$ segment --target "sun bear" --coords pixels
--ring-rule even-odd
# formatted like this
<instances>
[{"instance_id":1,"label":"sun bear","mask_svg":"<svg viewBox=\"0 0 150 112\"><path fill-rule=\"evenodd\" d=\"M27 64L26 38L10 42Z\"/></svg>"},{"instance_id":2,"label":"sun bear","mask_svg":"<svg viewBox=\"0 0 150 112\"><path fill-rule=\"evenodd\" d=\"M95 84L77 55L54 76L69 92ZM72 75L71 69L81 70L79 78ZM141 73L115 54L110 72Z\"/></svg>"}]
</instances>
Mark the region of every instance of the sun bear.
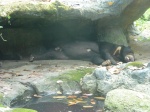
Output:
<instances>
[{"instance_id":1,"label":"sun bear","mask_svg":"<svg viewBox=\"0 0 150 112\"><path fill-rule=\"evenodd\" d=\"M116 45L111 43L105 42L101 42L97 45L99 45L99 51L101 55L104 60L110 60L112 65L113 63L114 65L117 64L117 61L126 62L124 63L128 62L131 62L135 61L134 53L133 52L129 46L125 47L127 46Z\"/></svg>"},{"instance_id":2,"label":"sun bear","mask_svg":"<svg viewBox=\"0 0 150 112\"><path fill-rule=\"evenodd\" d=\"M99 48L97 44L98 43L87 41L76 41L74 42L62 43L58 45L56 45L56 46L54 49L50 49L47 53L40 55L31 56L30 59L30 61L37 60L54 59L62 59L67 60L71 59L76 60L81 60L90 61L95 64L98 65L102 64L104 61L101 57L101 55L99 53Z\"/></svg>"},{"instance_id":3,"label":"sun bear","mask_svg":"<svg viewBox=\"0 0 150 112\"><path fill-rule=\"evenodd\" d=\"M115 64L113 65L117 64L117 61L127 62L131 62L135 60L133 51L132 51L130 47L121 46L106 42L102 42L98 43L89 41L77 41L73 42L67 42L56 45L57 46L53 49L50 49L49 52L46 53L41 55L32 56L30 57L30 61L37 60L55 59L62 59L66 60L70 59L81 60L85 60L90 61L95 64L97 65L101 65ZM110 63L107 63L107 60L109 60Z\"/></svg>"}]
</instances>

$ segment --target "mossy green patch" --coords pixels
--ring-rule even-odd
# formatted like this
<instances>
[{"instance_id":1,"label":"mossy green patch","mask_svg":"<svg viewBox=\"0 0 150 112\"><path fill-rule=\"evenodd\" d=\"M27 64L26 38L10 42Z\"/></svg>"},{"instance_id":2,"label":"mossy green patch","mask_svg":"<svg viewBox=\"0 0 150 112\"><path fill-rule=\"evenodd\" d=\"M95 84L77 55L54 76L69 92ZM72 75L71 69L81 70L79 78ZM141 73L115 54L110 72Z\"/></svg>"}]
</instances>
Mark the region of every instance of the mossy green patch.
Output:
<instances>
[{"instance_id":1,"label":"mossy green patch","mask_svg":"<svg viewBox=\"0 0 150 112\"><path fill-rule=\"evenodd\" d=\"M136 62L131 62L126 65L126 68L130 66L138 67L139 68L144 66L142 62L140 62L134 61Z\"/></svg>"},{"instance_id":2,"label":"mossy green patch","mask_svg":"<svg viewBox=\"0 0 150 112\"><path fill-rule=\"evenodd\" d=\"M1 107L6 107L1 104L0 105L0 106Z\"/></svg>"},{"instance_id":3,"label":"mossy green patch","mask_svg":"<svg viewBox=\"0 0 150 112\"><path fill-rule=\"evenodd\" d=\"M12 112L38 112L36 110L28 109L20 108L16 108L15 110L14 108Z\"/></svg>"},{"instance_id":4,"label":"mossy green patch","mask_svg":"<svg viewBox=\"0 0 150 112\"><path fill-rule=\"evenodd\" d=\"M71 70L67 72L62 74L55 79L59 80L57 79L61 80L68 81L70 80L75 81L80 81L80 79L88 73L91 74L93 72L94 68L79 68L81 69Z\"/></svg>"},{"instance_id":5,"label":"mossy green patch","mask_svg":"<svg viewBox=\"0 0 150 112\"><path fill-rule=\"evenodd\" d=\"M0 107L2 107L3 95L4 94L0 93Z\"/></svg>"},{"instance_id":6,"label":"mossy green patch","mask_svg":"<svg viewBox=\"0 0 150 112\"><path fill-rule=\"evenodd\" d=\"M0 102L1 100L2 98L3 100L3 95L4 94L0 93Z\"/></svg>"},{"instance_id":7,"label":"mossy green patch","mask_svg":"<svg viewBox=\"0 0 150 112\"><path fill-rule=\"evenodd\" d=\"M31 2L16 2L12 4L8 4L4 6L1 7L0 12L0 16L4 17L8 19L10 19L7 17L16 18L14 17L21 18L42 18L47 17L49 19L55 20L59 18L59 16L64 15L66 14L64 13L68 13L66 12L71 10L73 9L57 1L52 3L51 2L49 3L37 2L36 4ZM37 16L32 16L35 15ZM61 10L62 12L60 12ZM63 14L61 13L63 12Z\"/></svg>"}]
</instances>

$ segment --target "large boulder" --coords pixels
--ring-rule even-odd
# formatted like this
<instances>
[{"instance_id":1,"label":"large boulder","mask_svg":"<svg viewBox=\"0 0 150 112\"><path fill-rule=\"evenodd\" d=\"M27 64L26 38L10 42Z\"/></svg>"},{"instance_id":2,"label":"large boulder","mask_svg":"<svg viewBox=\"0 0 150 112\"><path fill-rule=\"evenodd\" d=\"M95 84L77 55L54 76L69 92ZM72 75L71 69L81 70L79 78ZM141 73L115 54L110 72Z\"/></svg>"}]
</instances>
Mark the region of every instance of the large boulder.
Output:
<instances>
[{"instance_id":1,"label":"large boulder","mask_svg":"<svg viewBox=\"0 0 150 112\"><path fill-rule=\"evenodd\" d=\"M106 108L114 112L149 112L150 110L150 96L140 92L136 92L131 90L123 89L115 89L117 90L113 90L108 93L106 98L105 100L105 104Z\"/></svg>"}]
</instances>

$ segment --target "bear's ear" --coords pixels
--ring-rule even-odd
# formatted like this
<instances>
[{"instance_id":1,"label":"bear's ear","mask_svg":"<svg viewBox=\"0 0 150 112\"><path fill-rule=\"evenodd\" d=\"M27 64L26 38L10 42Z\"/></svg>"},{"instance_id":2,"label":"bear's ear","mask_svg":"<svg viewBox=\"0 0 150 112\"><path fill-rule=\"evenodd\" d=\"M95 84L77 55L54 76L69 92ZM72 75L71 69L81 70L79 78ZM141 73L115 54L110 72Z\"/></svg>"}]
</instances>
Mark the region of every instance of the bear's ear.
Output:
<instances>
[{"instance_id":1,"label":"bear's ear","mask_svg":"<svg viewBox=\"0 0 150 112\"><path fill-rule=\"evenodd\" d=\"M135 59L133 55L131 54L127 55L125 57L125 62L131 62L135 61Z\"/></svg>"}]
</instances>

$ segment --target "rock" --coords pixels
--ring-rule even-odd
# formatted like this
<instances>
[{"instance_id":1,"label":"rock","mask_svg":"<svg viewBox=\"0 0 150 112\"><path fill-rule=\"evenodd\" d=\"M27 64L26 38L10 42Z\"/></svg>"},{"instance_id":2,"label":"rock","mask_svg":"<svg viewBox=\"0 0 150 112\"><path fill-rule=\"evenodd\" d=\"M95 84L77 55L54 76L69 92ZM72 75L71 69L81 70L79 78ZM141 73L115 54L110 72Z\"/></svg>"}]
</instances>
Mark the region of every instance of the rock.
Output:
<instances>
[{"instance_id":1,"label":"rock","mask_svg":"<svg viewBox=\"0 0 150 112\"><path fill-rule=\"evenodd\" d=\"M131 75L133 79L135 79L140 83L146 83L150 81L150 69L148 68L146 68L144 69L132 71L130 71L130 75Z\"/></svg>"},{"instance_id":2,"label":"rock","mask_svg":"<svg viewBox=\"0 0 150 112\"><path fill-rule=\"evenodd\" d=\"M61 85L63 93L63 94L67 95L68 94L72 95L73 94L79 94L76 92L82 93L81 88L79 84L80 83L78 83L75 81L66 81L68 82L63 82Z\"/></svg>"},{"instance_id":3,"label":"rock","mask_svg":"<svg viewBox=\"0 0 150 112\"><path fill-rule=\"evenodd\" d=\"M12 112L12 109L10 108L0 107L0 112Z\"/></svg>"},{"instance_id":4,"label":"rock","mask_svg":"<svg viewBox=\"0 0 150 112\"><path fill-rule=\"evenodd\" d=\"M10 108L0 107L0 112L37 112L37 111L30 109L18 108L13 108L15 109Z\"/></svg>"},{"instance_id":5,"label":"rock","mask_svg":"<svg viewBox=\"0 0 150 112\"><path fill-rule=\"evenodd\" d=\"M144 94L150 95L150 83L145 83L147 84L138 84L133 88L131 89L138 92L146 93Z\"/></svg>"},{"instance_id":6,"label":"rock","mask_svg":"<svg viewBox=\"0 0 150 112\"><path fill-rule=\"evenodd\" d=\"M11 68L6 69L2 68L0 73L1 77L0 79L1 85L0 92L4 94L0 95L0 103L4 104L8 106L22 106L25 104L31 103L34 99L37 103L41 98L44 102L45 101L44 97L50 95L57 95L64 94L62 95L71 94L78 94L82 93L93 94L98 94L106 96L109 92L115 89L123 89L121 88L133 90L137 92L141 92L145 94L150 95L149 68L144 68L140 70L133 70L126 68L126 64L119 65L106 67L102 67L100 66L96 68L94 72L93 71L95 66L92 66L85 68L81 65L85 62L81 62L77 65L71 61L67 61L67 62L61 60L57 61L49 61L45 60L47 61L35 61L31 63L27 62L23 65L20 65L20 67L18 67L11 63L12 64L14 68L9 69ZM75 71L73 70L70 72L66 71L71 69L76 69ZM79 85L79 82L82 77L82 79ZM72 66L70 66L70 63L72 63ZM46 100L50 100L47 97ZM4 65L6 66L6 61ZM20 62L16 62L17 64ZM117 72L113 71L117 70Z\"/></svg>"},{"instance_id":7,"label":"rock","mask_svg":"<svg viewBox=\"0 0 150 112\"><path fill-rule=\"evenodd\" d=\"M82 86L83 93L92 93L92 94L96 92L96 80L95 76L91 75L85 75L82 79L81 84L81 88Z\"/></svg>"},{"instance_id":8,"label":"rock","mask_svg":"<svg viewBox=\"0 0 150 112\"><path fill-rule=\"evenodd\" d=\"M39 84L40 86L35 87L36 80L34 81L33 82L34 76L35 75L40 75L40 72L37 72L36 69L37 71L36 67L41 66L37 65L27 65L27 67L26 64L24 66L16 67L17 66L13 65L15 68L14 70L11 66L11 69L4 70L6 69L1 69L1 73L3 74L0 79L1 85L0 92L4 94L0 95L0 103L4 104L10 107L15 106L21 106L32 100L33 96L39 92L44 92L39 88L42 86L42 88L46 88L47 86L44 85L46 83L43 83L43 86L41 84L42 80L44 80L48 77L40 79L41 76L36 77L37 80L38 78ZM51 92L49 94L54 92L55 89L51 89ZM51 86L55 87L57 86L53 85ZM34 69L35 71L31 71ZM48 92L49 90L45 91ZM22 72L17 72L20 71ZM50 74L45 74L48 75ZM16 64L18 64L17 62ZM2 95L2 99L1 97ZM10 66L10 63L9 64Z\"/></svg>"},{"instance_id":9,"label":"rock","mask_svg":"<svg viewBox=\"0 0 150 112\"><path fill-rule=\"evenodd\" d=\"M113 90L109 92L108 93L105 100L105 105L107 109L112 111L115 112L149 112L150 110L150 96L140 92L136 92L131 90L123 89L117 89Z\"/></svg>"},{"instance_id":10,"label":"rock","mask_svg":"<svg viewBox=\"0 0 150 112\"><path fill-rule=\"evenodd\" d=\"M2 103L9 107L17 107L15 106L21 107L32 102L45 101L50 101L48 100L54 101L50 99L51 94L52 95L66 95L64 96L71 95L77 95L82 93L80 83L79 85L80 77L83 77L86 73L90 73L95 69L88 67L81 66L85 64L89 65L89 63L88 62L84 62L78 61L79 62L73 61L51 61L53 60L49 61L45 60L47 61L35 61L31 63L29 62L18 64L21 62L11 62L11 64L9 60L9 68L2 68L0 72L0 80L1 84L0 93L0 107ZM6 61L5 63L3 67L7 65ZM19 67L15 66L19 64ZM72 64L72 66L69 65ZM92 84L94 84L93 81ZM78 66L80 65L81 67ZM44 97L49 97L47 98Z\"/></svg>"},{"instance_id":11,"label":"rock","mask_svg":"<svg viewBox=\"0 0 150 112\"><path fill-rule=\"evenodd\" d=\"M147 66L149 69L150 67L150 61Z\"/></svg>"},{"instance_id":12,"label":"rock","mask_svg":"<svg viewBox=\"0 0 150 112\"><path fill-rule=\"evenodd\" d=\"M145 68L138 70L134 70L126 68L125 69L126 65L127 64L123 64L123 65L112 66L108 67L100 67L96 68L92 75L89 75L88 77L92 79L92 77L94 77L92 86L93 85L97 85L96 88L97 93L105 96L108 92L114 89L121 88L129 89L132 90L136 91L143 92L146 94L150 94L150 90L148 89L150 86L150 70L149 68ZM91 80L86 78L87 77L86 75L83 79L85 78L85 79L87 80L82 80L82 82L83 84L89 82L91 82ZM85 88L91 88L91 86L88 87L88 84L86 85L87 87ZM116 71L118 72L115 72ZM94 88L95 90L95 87Z\"/></svg>"},{"instance_id":13,"label":"rock","mask_svg":"<svg viewBox=\"0 0 150 112\"><path fill-rule=\"evenodd\" d=\"M49 20L53 20L57 18L58 19L63 20L64 18L67 19L72 19L76 17L82 17L87 18L92 20L96 20L99 18L103 18L108 16L111 14L115 16L115 14L119 14L118 15L126 8L126 6L130 4L131 2L130 0L115 4L118 1L114 0L115 3L112 4L115 6L111 7L110 6L112 5L109 5L107 0L96 2L98 1L93 1L87 0L86 2L82 0L81 1L77 0L74 0L73 2L69 0L52 0L51 2L47 3L40 2L36 1L35 2L31 1L25 1L21 0L18 2L14 2L10 4L9 2L5 2L5 4L4 5L2 1L1 4L1 9L3 9L4 14L0 9L0 15L4 17L7 16L6 12L9 14L13 14L13 17L20 17L18 18L25 17L29 17L27 18L34 17L43 18L47 17ZM120 7L121 7L120 10L116 10L118 9L113 7ZM47 13L43 13L43 11L47 11ZM91 8L92 6L93 8L93 9ZM84 8L83 6L84 3ZM22 13L23 12L25 13ZM31 13L28 13L29 12Z\"/></svg>"},{"instance_id":14,"label":"rock","mask_svg":"<svg viewBox=\"0 0 150 112\"><path fill-rule=\"evenodd\" d=\"M101 68L97 68L95 69L93 74L96 78L96 79L100 80L104 80L105 77L107 72L106 67L99 67Z\"/></svg>"},{"instance_id":15,"label":"rock","mask_svg":"<svg viewBox=\"0 0 150 112\"><path fill-rule=\"evenodd\" d=\"M3 100L3 104L4 104L10 107L13 106L17 106L17 105L21 106L28 102L32 99L32 97L35 93L33 89L28 86L24 85L20 84L22 83L16 82L12 82L8 84L7 85L5 88L3 88L4 95ZM15 102L18 101L20 102Z\"/></svg>"},{"instance_id":16,"label":"rock","mask_svg":"<svg viewBox=\"0 0 150 112\"><path fill-rule=\"evenodd\" d=\"M108 71L107 70L107 75L104 76L106 77L102 80L97 80L97 90L100 94L105 95L110 91L117 88L132 88L137 84L136 81L135 82L132 78L131 80L130 77L124 72L123 71L116 75L117 74L113 74Z\"/></svg>"},{"instance_id":17,"label":"rock","mask_svg":"<svg viewBox=\"0 0 150 112\"><path fill-rule=\"evenodd\" d=\"M128 30L129 34L135 36L140 34L140 32L136 27L134 23L132 24L128 27Z\"/></svg>"}]
</instances>

